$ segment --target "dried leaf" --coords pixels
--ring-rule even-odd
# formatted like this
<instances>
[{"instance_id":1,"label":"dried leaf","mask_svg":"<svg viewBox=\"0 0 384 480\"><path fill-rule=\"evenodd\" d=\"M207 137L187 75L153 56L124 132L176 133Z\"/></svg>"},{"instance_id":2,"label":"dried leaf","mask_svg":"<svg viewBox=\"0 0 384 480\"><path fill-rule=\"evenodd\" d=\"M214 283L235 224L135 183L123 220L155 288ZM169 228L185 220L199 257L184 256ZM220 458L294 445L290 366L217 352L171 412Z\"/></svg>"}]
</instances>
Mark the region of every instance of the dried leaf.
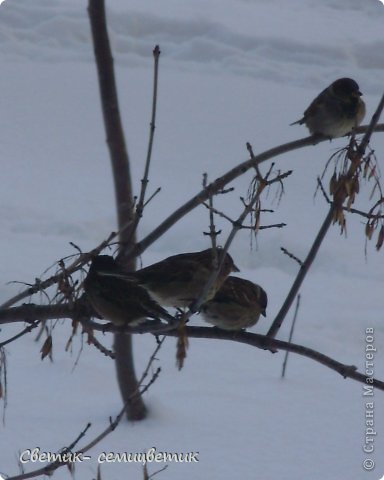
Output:
<instances>
[{"instance_id":1,"label":"dried leaf","mask_svg":"<svg viewBox=\"0 0 384 480\"><path fill-rule=\"evenodd\" d=\"M374 175L375 177L376 169L376 164L371 170L369 176L368 175L368 180L370 180Z\"/></svg>"},{"instance_id":2,"label":"dried leaf","mask_svg":"<svg viewBox=\"0 0 384 480\"><path fill-rule=\"evenodd\" d=\"M349 196L348 201L346 207L349 211L351 207L354 202L355 198L355 194L353 192L351 196Z\"/></svg>"},{"instance_id":3,"label":"dried leaf","mask_svg":"<svg viewBox=\"0 0 384 480\"><path fill-rule=\"evenodd\" d=\"M255 222L254 229L256 233L259 229L260 225L260 210L257 210L256 214L255 215Z\"/></svg>"},{"instance_id":4,"label":"dried leaf","mask_svg":"<svg viewBox=\"0 0 384 480\"><path fill-rule=\"evenodd\" d=\"M367 238L370 240L371 240L374 231L374 227L373 223L367 222L365 229L365 233Z\"/></svg>"},{"instance_id":5,"label":"dried leaf","mask_svg":"<svg viewBox=\"0 0 384 480\"><path fill-rule=\"evenodd\" d=\"M50 334L45 341L40 351L42 360L47 356L51 354L52 348L52 337Z\"/></svg>"},{"instance_id":6,"label":"dried leaf","mask_svg":"<svg viewBox=\"0 0 384 480\"><path fill-rule=\"evenodd\" d=\"M332 194L333 196L337 188L337 180L336 173L334 173L331 178L330 181L329 188L331 196Z\"/></svg>"},{"instance_id":7,"label":"dried leaf","mask_svg":"<svg viewBox=\"0 0 384 480\"><path fill-rule=\"evenodd\" d=\"M348 180L344 182L345 190L347 194L347 196L350 196L352 192L352 187L353 189L352 185L353 185L351 180Z\"/></svg>"},{"instance_id":8,"label":"dried leaf","mask_svg":"<svg viewBox=\"0 0 384 480\"><path fill-rule=\"evenodd\" d=\"M183 322L182 321L178 327L177 349L176 354L176 364L179 370L183 369L184 361L187 355L188 343L188 338L185 331L185 323Z\"/></svg>"},{"instance_id":9,"label":"dried leaf","mask_svg":"<svg viewBox=\"0 0 384 480\"><path fill-rule=\"evenodd\" d=\"M355 177L354 188L354 193L358 194L360 190L359 180L358 177Z\"/></svg>"},{"instance_id":10,"label":"dried leaf","mask_svg":"<svg viewBox=\"0 0 384 480\"><path fill-rule=\"evenodd\" d=\"M384 225L382 225L380 230L379 233L376 245L376 249L379 250L380 250L384 242Z\"/></svg>"}]
</instances>

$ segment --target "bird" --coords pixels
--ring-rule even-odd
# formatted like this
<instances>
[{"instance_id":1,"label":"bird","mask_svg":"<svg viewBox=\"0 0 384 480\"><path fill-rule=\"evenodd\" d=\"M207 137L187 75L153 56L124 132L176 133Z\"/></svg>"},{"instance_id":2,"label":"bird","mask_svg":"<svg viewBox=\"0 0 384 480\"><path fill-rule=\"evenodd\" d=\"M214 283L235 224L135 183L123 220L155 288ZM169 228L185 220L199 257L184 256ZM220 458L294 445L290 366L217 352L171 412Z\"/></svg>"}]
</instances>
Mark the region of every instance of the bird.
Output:
<instances>
[{"instance_id":1,"label":"bird","mask_svg":"<svg viewBox=\"0 0 384 480\"><path fill-rule=\"evenodd\" d=\"M155 301L163 306L181 308L190 307L192 303L198 299L208 279L215 268L215 257L213 248L210 248L202 251L186 253L171 256L161 261L141 269L133 273L133 276L139 285L145 288ZM213 297L220 286L225 279L230 273L239 271L230 255L226 253L223 260L221 269L216 280L206 295L204 301L208 300ZM220 263L222 255L222 248L216 248L217 259Z\"/></svg>"},{"instance_id":2,"label":"bird","mask_svg":"<svg viewBox=\"0 0 384 480\"><path fill-rule=\"evenodd\" d=\"M200 312L206 322L225 330L232 330L232 331L244 329L254 325L258 322L260 315L266 316L266 310L268 301L266 293L262 287L248 280L233 276L228 276L221 287L213 298L209 301L203 304Z\"/></svg>"},{"instance_id":3,"label":"bird","mask_svg":"<svg viewBox=\"0 0 384 480\"><path fill-rule=\"evenodd\" d=\"M173 322L174 318L156 302L152 299L146 290L130 279L122 274L121 268L113 257L108 255L98 255L93 258L87 275L84 281L84 290L89 301L96 313L108 320L112 323L119 326L127 325L134 326L144 322L148 317L154 319L163 319L169 322Z\"/></svg>"},{"instance_id":4,"label":"bird","mask_svg":"<svg viewBox=\"0 0 384 480\"><path fill-rule=\"evenodd\" d=\"M362 121L365 115L366 110L364 101L360 98L362 94L356 81L350 78L340 78L327 87L316 97L305 111L303 117L290 125L305 124L312 135L319 134L327 137L331 139L344 136L351 133Z\"/></svg>"}]
</instances>

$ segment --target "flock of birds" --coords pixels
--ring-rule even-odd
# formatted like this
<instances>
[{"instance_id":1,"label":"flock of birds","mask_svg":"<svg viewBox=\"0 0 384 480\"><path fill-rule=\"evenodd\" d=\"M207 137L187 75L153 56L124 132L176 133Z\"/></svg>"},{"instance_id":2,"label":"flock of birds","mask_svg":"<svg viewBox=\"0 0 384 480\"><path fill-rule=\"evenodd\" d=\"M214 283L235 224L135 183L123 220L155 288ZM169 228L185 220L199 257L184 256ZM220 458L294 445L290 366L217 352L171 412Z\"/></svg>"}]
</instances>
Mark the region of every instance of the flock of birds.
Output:
<instances>
[{"instance_id":1,"label":"flock of birds","mask_svg":"<svg viewBox=\"0 0 384 480\"><path fill-rule=\"evenodd\" d=\"M83 285L88 299L96 312L116 325L138 325L148 318L165 320L172 323L174 319L164 307L172 307L183 309L190 307L202 295L204 287L216 266L221 265L215 281L204 297L200 312L207 322L223 329L234 330L246 328L253 325L258 321L260 314L265 315L267 304L267 295L261 287L247 280L229 274L239 271L229 253L223 254L222 250L210 248L202 251L187 253L172 256L135 272L125 272L111 255L101 255L94 257Z\"/></svg>"},{"instance_id":2,"label":"flock of birds","mask_svg":"<svg viewBox=\"0 0 384 480\"><path fill-rule=\"evenodd\" d=\"M261 315L266 316L267 295L263 288L247 280L229 274L239 271L230 255L211 248L203 251L179 254L172 256L135 272L125 272L112 256L102 255L94 257L84 284L85 294L97 314L117 325L136 325L143 322L148 318L161 319L171 322L175 320L164 307L187 308L199 299L207 282L216 266L221 265L216 280L203 299L200 312L205 321L217 327L227 330L240 330L255 325ZM363 120L365 113L365 107L358 84L351 78L342 78L335 81L318 95L305 111L303 117L292 124L305 124L312 135L321 135L331 139L350 134Z\"/></svg>"}]
</instances>

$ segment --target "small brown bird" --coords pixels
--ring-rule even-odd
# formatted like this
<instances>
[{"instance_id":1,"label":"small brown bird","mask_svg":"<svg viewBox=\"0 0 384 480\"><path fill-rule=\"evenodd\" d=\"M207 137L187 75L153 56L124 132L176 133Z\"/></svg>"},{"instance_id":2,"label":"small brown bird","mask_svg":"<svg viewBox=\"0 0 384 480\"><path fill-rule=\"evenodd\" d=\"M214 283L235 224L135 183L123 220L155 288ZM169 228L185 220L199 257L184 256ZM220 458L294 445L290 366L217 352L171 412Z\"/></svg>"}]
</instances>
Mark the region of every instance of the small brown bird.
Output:
<instances>
[{"instance_id":1,"label":"small brown bird","mask_svg":"<svg viewBox=\"0 0 384 480\"><path fill-rule=\"evenodd\" d=\"M225 330L238 330L247 328L256 324L259 319L260 315L266 316L267 298L266 292L259 286L248 280L232 276L229 276L211 300L202 305L201 309L201 313L205 321L218 327Z\"/></svg>"},{"instance_id":2,"label":"small brown bird","mask_svg":"<svg viewBox=\"0 0 384 480\"><path fill-rule=\"evenodd\" d=\"M84 289L91 304L97 313L116 325L137 325L143 322L148 318L157 319L162 318L169 322L173 322L174 318L156 302L150 296L147 291L128 278L123 276L123 273L113 257L106 255L100 255L93 258L87 277L84 281Z\"/></svg>"},{"instance_id":3,"label":"small brown bird","mask_svg":"<svg viewBox=\"0 0 384 480\"><path fill-rule=\"evenodd\" d=\"M359 89L359 85L352 79L348 78L342 78L335 81L325 89L316 97L305 111L303 118L290 125L305 124L309 130L311 134L320 134L330 138L341 137L350 133L361 123L365 115L365 102L360 98L362 94Z\"/></svg>"},{"instance_id":4,"label":"small brown bird","mask_svg":"<svg viewBox=\"0 0 384 480\"><path fill-rule=\"evenodd\" d=\"M214 262L215 259L213 249L210 248L203 251L179 254L167 258L133 273L133 275L139 285L143 286L156 301L162 305L183 308L190 306L200 295L204 286L215 267ZM212 298L227 276L232 272L239 271L230 255L226 252L221 270L214 284L208 293L206 299ZM217 247L217 256L220 263L222 254L222 250Z\"/></svg>"}]
</instances>

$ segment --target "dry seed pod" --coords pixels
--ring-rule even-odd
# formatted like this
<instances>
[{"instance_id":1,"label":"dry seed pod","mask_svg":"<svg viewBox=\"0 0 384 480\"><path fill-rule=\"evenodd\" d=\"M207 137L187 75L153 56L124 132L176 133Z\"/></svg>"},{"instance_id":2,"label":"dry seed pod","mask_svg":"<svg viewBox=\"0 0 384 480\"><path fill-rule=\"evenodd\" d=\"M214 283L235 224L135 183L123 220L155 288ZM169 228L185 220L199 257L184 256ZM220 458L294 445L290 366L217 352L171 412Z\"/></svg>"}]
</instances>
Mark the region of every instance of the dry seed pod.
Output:
<instances>
[{"instance_id":1,"label":"dry seed pod","mask_svg":"<svg viewBox=\"0 0 384 480\"><path fill-rule=\"evenodd\" d=\"M40 351L42 360L47 356L51 354L52 348L52 337L50 334L45 341Z\"/></svg>"},{"instance_id":2,"label":"dry seed pod","mask_svg":"<svg viewBox=\"0 0 384 480\"><path fill-rule=\"evenodd\" d=\"M380 230L379 233L376 245L376 249L379 250L380 250L384 242L384 225L382 225Z\"/></svg>"},{"instance_id":3,"label":"dry seed pod","mask_svg":"<svg viewBox=\"0 0 384 480\"><path fill-rule=\"evenodd\" d=\"M372 224L373 223L367 222L365 229L365 233L368 239L371 240L374 230L374 225Z\"/></svg>"},{"instance_id":4,"label":"dry seed pod","mask_svg":"<svg viewBox=\"0 0 384 480\"><path fill-rule=\"evenodd\" d=\"M355 198L355 194L353 192L352 194L348 199L347 205L346 206L347 210L350 210L351 207L354 202Z\"/></svg>"},{"instance_id":5,"label":"dry seed pod","mask_svg":"<svg viewBox=\"0 0 384 480\"><path fill-rule=\"evenodd\" d=\"M375 177L376 166L374 166L371 170L369 176L368 175L368 180L370 180L374 175Z\"/></svg>"},{"instance_id":6,"label":"dry seed pod","mask_svg":"<svg viewBox=\"0 0 384 480\"><path fill-rule=\"evenodd\" d=\"M329 189L331 195L333 195L335 193L337 186L337 180L336 173L334 173L331 178L330 180Z\"/></svg>"},{"instance_id":7,"label":"dry seed pod","mask_svg":"<svg viewBox=\"0 0 384 480\"><path fill-rule=\"evenodd\" d=\"M346 180L344 183L346 192L348 197L349 196L350 196L352 192L353 188L352 180Z\"/></svg>"},{"instance_id":8,"label":"dry seed pod","mask_svg":"<svg viewBox=\"0 0 384 480\"><path fill-rule=\"evenodd\" d=\"M358 177L356 175L354 185L354 191L357 195L358 194L360 190L360 186Z\"/></svg>"}]
</instances>

